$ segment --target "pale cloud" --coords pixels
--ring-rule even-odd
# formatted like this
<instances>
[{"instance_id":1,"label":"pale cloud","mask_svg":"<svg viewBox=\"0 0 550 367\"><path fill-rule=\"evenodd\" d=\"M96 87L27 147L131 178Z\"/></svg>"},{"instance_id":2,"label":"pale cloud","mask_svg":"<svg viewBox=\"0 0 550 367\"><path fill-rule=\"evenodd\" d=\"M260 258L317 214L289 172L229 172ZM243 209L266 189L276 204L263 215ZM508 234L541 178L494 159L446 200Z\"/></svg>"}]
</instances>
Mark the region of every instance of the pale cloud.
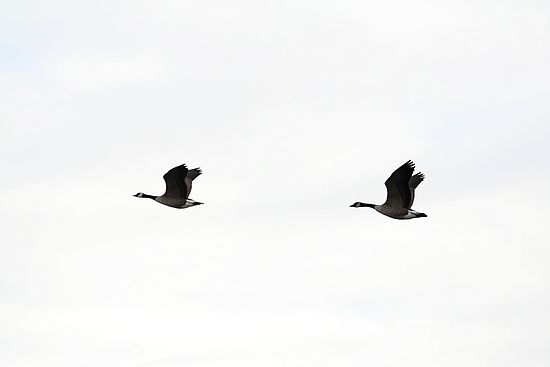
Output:
<instances>
[{"instance_id":1,"label":"pale cloud","mask_svg":"<svg viewBox=\"0 0 550 367\"><path fill-rule=\"evenodd\" d=\"M73 56L65 59L56 65L52 66L54 77L63 89L81 91L89 91L112 88L119 88L123 86L139 87L145 85L154 85L165 81L173 71L171 66L164 60L156 60L150 55L137 55L133 56L125 56L109 58L78 56Z\"/></svg>"},{"instance_id":2,"label":"pale cloud","mask_svg":"<svg viewBox=\"0 0 550 367\"><path fill-rule=\"evenodd\" d=\"M4 29L0 37L7 50L0 65L2 189L0 193L2 223L0 269L0 364L12 366L335 366L546 366L550 361L546 346L550 327L545 219L549 194L540 188L548 187L550 59L546 2L444 2L284 1L128 2L123 0L109 3L18 2L0 15ZM411 158L428 177L419 190L415 207L429 215L425 220L402 222L348 207L353 201L382 202L385 198L384 181L393 168ZM182 162L205 169L191 196L207 204L180 212L132 197L135 192L163 193L163 172Z\"/></svg>"}]
</instances>

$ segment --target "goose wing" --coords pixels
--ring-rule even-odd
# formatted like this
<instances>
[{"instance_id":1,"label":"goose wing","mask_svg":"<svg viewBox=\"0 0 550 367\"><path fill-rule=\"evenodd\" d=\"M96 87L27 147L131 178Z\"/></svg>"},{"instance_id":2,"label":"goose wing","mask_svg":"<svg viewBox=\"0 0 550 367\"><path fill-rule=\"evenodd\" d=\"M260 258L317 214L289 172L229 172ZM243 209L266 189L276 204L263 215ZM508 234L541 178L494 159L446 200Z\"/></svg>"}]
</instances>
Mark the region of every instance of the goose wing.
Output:
<instances>
[{"instance_id":1,"label":"goose wing","mask_svg":"<svg viewBox=\"0 0 550 367\"><path fill-rule=\"evenodd\" d=\"M187 186L185 182L186 177L188 170L185 164L176 167L169 170L163 177L165 181L166 186L166 190L163 196L177 198L187 198Z\"/></svg>"},{"instance_id":2,"label":"goose wing","mask_svg":"<svg viewBox=\"0 0 550 367\"><path fill-rule=\"evenodd\" d=\"M202 174L202 170L199 168L194 168L196 169L189 170L186 175L184 182L185 182L187 189L186 194L188 198L192 188L192 181L201 174Z\"/></svg>"},{"instance_id":3,"label":"goose wing","mask_svg":"<svg viewBox=\"0 0 550 367\"><path fill-rule=\"evenodd\" d=\"M405 208L411 201L412 196L409 184L415 166L413 162L409 160L393 172L391 176L384 182L387 189L387 198L384 205L395 207Z\"/></svg>"},{"instance_id":4,"label":"goose wing","mask_svg":"<svg viewBox=\"0 0 550 367\"><path fill-rule=\"evenodd\" d=\"M410 201L406 207L406 208L410 209L411 208L414 201L416 187L424 180L425 176L425 175L420 172L411 177L411 178L408 183L410 191Z\"/></svg>"}]
</instances>

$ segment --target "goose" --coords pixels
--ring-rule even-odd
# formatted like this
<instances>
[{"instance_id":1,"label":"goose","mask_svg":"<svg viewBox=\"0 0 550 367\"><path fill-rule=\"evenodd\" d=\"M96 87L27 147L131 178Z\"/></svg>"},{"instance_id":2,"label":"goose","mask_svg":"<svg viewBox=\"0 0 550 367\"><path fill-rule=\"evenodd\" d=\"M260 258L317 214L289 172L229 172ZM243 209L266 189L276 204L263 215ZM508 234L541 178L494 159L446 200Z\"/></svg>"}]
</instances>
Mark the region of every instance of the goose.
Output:
<instances>
[{"instance_id":1,"label":"goose","mask_svg":"<svg viewBox=\"0 0 550 367\"><path fill-rule=\"evenodd\" d=\"M415 188L424 180L425 176L421 172L417 173L413 176L412 174L415 168L415 164L409 160L393 172L390 177L386 180L385 184L387 191L387 198L385 203L381 205L369 204L360 202L356 202L350 206L355 208L364 207L369 207L374 209L378 212L389 217L396 219L409 219L423 217L427 217L427 215L411 209L415 196Z\"/></svg>"},{"instance_id":2,"label":"goose","mask_svg":"<svg viewBox=\"0 0 550 367\"><path fill-rule=\"evenodd\" d=\"M188 198L192 187L192 181L202 173L201 168L188 169L185 164L183 164L169 170L163 177L166 185L166 189L164 194L160 196L156 196L145 194L140 192L132 196L143 198L150 198L161 204L180 209L203 204Z\"/></svg>"}]
</instances>

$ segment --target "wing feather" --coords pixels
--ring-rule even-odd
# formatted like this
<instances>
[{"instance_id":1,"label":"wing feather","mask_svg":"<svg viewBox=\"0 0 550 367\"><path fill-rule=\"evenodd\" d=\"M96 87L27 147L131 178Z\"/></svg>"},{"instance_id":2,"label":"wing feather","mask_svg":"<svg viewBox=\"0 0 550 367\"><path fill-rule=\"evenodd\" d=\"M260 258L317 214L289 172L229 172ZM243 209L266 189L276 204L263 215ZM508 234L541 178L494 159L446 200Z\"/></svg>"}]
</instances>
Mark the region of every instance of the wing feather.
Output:
<instances>
[{"instance_id":1,"label":"wing feather","mask_svg":"<svg viewBox=\"0 0 550 367\"><path fill-rule=\"evenodd\" d=\"M411 194L410 200L406 208L410 209L411 208L414 201L416 187L424 180L425 176L423 173L420 172L411 177L411 178L408 183L410 191L410 196Z\"/></svg>"},{"instance_id":2,"label":"wing feather","mask_svg":"<svg viewBox=\"0 0 550 367\"><path fill-rule=\"evenodd\" d=\"M409 160L393 172L391 176L386 180L385 185L387 189L387 198L384 204L388 206L405 208L411 201L411 191L409 185L410 180L415 167L414 163L410 160Z\"/></svg>"},{"instance_id":3,"label":"wing feather","mask_svg":"<svg viewBox=\"0 0 550 367\"><path fill-rule=\"evenodd\" d=\"M201 174L202 174L202 170L199 168L194 168L196 169L189 170L186 175L185 179L185 183L187 188L186 194L188 198L192 188L192 181Z\"/></svg>"},{"instance_id":4,"label":"wing feather","mask_svg":"<svg viewBox=\"0 0 550 367\"><path fill-rule=\"evenodd\" d=\"M183 164L169 170L163 177L165 181L166 186L166 190L164 196L168 197L179 198L187 198L187 186L185 180L188 170L185 164Z\"/></svg>"}]
</instances>

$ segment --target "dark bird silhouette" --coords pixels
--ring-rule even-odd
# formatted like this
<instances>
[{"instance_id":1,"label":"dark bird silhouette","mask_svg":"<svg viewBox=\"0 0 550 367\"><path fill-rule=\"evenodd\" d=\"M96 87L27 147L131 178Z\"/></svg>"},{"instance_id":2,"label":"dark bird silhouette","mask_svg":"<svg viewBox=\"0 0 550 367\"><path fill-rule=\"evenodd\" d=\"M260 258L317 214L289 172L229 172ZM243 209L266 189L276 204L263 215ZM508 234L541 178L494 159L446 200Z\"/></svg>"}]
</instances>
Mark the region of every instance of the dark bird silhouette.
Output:
<instances>
[{"instance_id":1,"label":"dark bird silhouette","mask_svg":"<svg viewBox=\"0 0 550 367\"><path fill-rule=\"evenodd\" d=\"M166 185L166 189L164 194L160 196L156 196L145 194L140 192L134 195L135 197L152 199L159 203L176 208L181 209L203 204L203 203L195 201L189 198L192 186L192 181L202 173L201 169L199 168L188 170L185 164L183 164L169 170L163 177Z\"/></svg>"},{"instance_id":2,"label":"dark bird silhouette","mask_svg":"<svg viewBox=\"0 0 550 367\"><path fill-rule=\"evenodd\" d=\"M356 202L350 207L369 207L374 209L378 212L394 219L409 219L423 217L427 217L427 215L411 209L415 196L415 190L425 177L423 173L418 173L413 176L415 165L411 160L409 160L393 172L391 176L387 179L385 183L387 190L387 198L385 203L381 205L369 204L360 202Z\"/></svg>"}]
</instances>

